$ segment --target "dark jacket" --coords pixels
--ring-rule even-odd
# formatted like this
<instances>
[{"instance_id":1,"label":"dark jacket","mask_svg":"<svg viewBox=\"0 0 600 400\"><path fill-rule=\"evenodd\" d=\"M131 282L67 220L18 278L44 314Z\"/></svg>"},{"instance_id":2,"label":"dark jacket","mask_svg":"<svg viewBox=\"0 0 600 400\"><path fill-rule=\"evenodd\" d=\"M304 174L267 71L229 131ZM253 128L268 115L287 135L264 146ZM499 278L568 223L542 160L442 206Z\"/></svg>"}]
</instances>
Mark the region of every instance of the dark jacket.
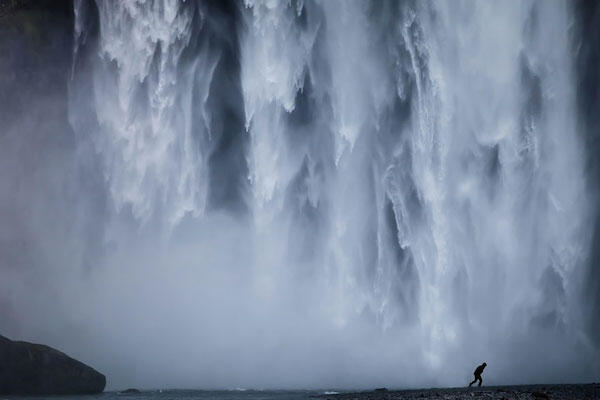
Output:
<instances>
[{"instance_id":1,"label":"dark jacket","mask_svg":"<svg viewBox=\"0 0 600 400\"><path fill-rule=\"evenodd\" d=\"M474 374L476 376L480 376L484 369L486 365L482 364L483 365L480 365L475 369Z\"/></svg>"}]
</instances>

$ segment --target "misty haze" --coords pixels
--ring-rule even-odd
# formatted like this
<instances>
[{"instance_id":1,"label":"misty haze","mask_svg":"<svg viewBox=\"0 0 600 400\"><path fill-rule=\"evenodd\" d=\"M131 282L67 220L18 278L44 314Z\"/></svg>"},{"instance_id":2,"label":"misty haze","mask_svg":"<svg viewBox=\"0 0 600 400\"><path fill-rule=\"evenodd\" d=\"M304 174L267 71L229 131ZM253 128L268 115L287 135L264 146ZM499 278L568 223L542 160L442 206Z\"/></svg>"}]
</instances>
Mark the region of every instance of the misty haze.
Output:
<instances>
[{"instance_id":1,"label":"misty haze","mask_svg":"<svg viewBox=\"0 0 600 400\"><path fill-rule=\"evenodd\" d=\"M379 388L467 387L477 366L486 361L482 385L600 382L600 6L594 1L530 0L519 1L273 0L0 0L0 336L54 347L106 375L106 391L128 389L216 389L359 390Z\"/></svg>"}]
</instances>

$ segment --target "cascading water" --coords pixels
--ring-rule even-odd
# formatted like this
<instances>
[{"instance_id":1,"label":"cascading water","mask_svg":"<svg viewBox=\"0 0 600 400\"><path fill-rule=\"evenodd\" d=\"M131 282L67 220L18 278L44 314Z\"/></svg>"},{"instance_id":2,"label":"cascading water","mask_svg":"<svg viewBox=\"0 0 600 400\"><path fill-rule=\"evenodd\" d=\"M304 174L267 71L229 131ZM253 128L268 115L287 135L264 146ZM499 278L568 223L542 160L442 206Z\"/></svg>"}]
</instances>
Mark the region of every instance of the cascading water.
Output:
<instances>
[{"instance_id":1,"label":"cascading water","mask_svg":"<svg viewBox=\"0 0 600 400\"><path fill-rule=\"evenodd\" d=\"M69 89L69 119L77 141L77 164L91 170L101 205L93 225L101 239L93 244L84 283L61 294L66 300L78 299L67 321L112 349L99 354L82 345L76 350L94 360L118 385L234 387L357 387L469 383L474 365L487 360L489 383L508 383L594 379L600 372L598 352L581 306L592 232L593 198L586 184L585 151L578 129L570 32L573 16L568 2L380 1L307 0L234 2L162 0L103 1L75 0L74 60Z\"/></svg>"}]
</instances>

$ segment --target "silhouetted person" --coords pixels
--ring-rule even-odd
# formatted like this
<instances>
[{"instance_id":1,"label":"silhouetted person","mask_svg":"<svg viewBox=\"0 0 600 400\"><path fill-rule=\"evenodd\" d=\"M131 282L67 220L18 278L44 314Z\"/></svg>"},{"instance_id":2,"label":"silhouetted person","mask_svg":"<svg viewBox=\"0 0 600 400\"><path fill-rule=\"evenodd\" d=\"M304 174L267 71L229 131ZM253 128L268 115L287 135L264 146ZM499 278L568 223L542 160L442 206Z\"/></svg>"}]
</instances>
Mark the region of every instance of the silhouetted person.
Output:
<instances>
[{"instance_id":1,"label":"silhouetted person","mask_svg":"<svg viewBox=\"0 0 600 400\"><path fill-rule=\"evenodd\" d=\"M485 362L475 368L474 375L475 379L469 384L469 387L471 387L471 385L477 381L479 381L478 387L479 385L479 388L482 384L482 380L481 375L484 369L487 365Z\"/></svg>"}]
</instances>

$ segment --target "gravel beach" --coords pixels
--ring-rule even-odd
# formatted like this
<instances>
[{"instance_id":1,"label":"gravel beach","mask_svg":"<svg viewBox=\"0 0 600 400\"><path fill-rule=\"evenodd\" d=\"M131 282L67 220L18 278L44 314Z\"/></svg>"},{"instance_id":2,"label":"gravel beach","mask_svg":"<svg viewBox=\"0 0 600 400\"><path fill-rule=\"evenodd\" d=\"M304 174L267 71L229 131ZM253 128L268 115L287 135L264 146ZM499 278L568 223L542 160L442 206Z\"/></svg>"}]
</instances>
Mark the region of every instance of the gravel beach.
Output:
<instances>
[{"instance_id":1,"label":"gravel beach","mask_svg":"<svg viewBox=\"0 0 600 400\"><path fill-rule=\"evenodd\" d=\"M366 392L331 394L324 394L317 397L333 400L390 400L413 399L442 399L446 400L463 399L496 399L500 400L523 399L600 399L600 382L591 384L564 384L542 385L496 386L469 388L439 388L408 390L378 390Z\"/></svg>"}]
</instances>

